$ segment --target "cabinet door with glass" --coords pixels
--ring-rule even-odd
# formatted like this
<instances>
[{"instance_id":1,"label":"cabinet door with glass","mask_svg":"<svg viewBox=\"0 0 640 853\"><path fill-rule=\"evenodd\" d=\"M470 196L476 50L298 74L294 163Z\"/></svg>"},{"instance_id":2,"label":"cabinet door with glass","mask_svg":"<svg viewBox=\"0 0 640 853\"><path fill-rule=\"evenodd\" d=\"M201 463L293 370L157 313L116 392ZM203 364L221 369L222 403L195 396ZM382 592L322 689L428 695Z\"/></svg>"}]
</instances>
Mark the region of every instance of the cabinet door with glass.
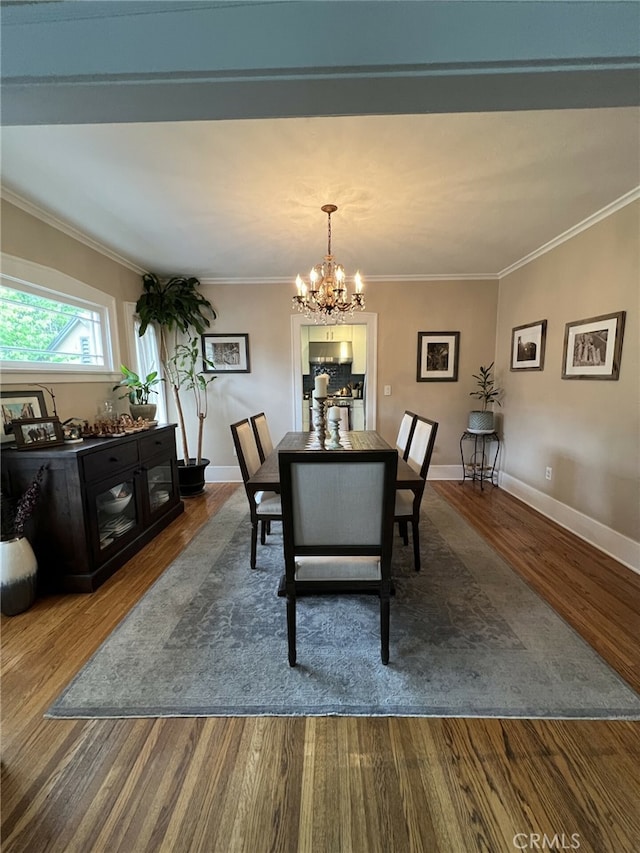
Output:
<instances>
[{"instance_id":1,"label":"cabinet door with glass","mask_svg":"<svg viewBox=\"0 0 640 853\"><path fill-rule=\"evenodd\" d=\"M149 514L152 519L157 514L162 515L169 505L175 503L179 500L178 489L178 479L174 461L163 457L145 463L145 469L144 488Z\"/></svg>"},{"instance_id":2,"label":"cabinet door with glass","mask_svg":"<svg viewBox=\"0 0 640 853\"><path fill-rule=\"evenodd\" d=\"M144 512L143 508L138 469L130 468L109 479L90 485L87 491L88 510L87 521L90 531L91 547L97 563L105 562L117 551L140 534L143 527Z\"/></svg>"}]
</instances>

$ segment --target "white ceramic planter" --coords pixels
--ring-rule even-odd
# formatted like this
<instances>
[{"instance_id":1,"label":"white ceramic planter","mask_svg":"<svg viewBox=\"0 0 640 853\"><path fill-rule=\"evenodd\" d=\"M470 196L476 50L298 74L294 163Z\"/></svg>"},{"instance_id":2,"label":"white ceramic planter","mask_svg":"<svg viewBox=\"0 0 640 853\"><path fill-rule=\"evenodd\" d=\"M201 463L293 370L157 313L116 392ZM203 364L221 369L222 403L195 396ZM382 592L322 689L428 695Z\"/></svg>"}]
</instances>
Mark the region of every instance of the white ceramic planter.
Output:
<instances>
[{"instance_id":1,"label":"white ceramic planter","mask_svg":"<svg viewBox=\"0 0 640 853\"><path fill-rule=\"evenodd\" d=\"M34 552L28 540L24 536L7 541L0 542L0 600L2 613L9 616L16 615L25 611L32 605L36 598L37 562Z\"/></svg>"}]
</instances>

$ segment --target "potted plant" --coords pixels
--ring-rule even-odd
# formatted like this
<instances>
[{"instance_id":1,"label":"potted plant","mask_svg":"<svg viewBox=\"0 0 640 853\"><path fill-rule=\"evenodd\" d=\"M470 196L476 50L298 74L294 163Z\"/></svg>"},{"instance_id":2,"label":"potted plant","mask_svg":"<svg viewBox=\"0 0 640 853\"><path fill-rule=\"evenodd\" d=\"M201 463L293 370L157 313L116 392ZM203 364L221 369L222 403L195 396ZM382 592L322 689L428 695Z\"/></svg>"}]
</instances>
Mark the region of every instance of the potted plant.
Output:
<instances>
[{"instance_id":1,"label":"potted plant","mask_svg":"<svg viewBox=\"0 0 640 853\"><path fill-rule=\"evenodd\" d=\"M499 397L503 390L496 387L493 373L494 361L488 367L480 366L479 374L473 374L473 378L477 380L477 390L469 393L469 395L482 401L482 409L469 412L468 428L469 432L494 432L494 411L487 409L491 404L496 403L501 406Z\"/></svg>"},{"instance_id":2,"label":"potted plant","mask_svg":"<svg viewBox=\"0 0 640 853\"><path fill-rule=\"evenodd\" d=\"M191 472L187 470L193 466L202 466L201 448L203 424L207 414L206 409L198 411L199 454L191 456L180 393L182 389L194 391L190 386L196 374L194 361L193 371L189 370L181 346L197 353L197 338L194 345L194 333L201 336L210 324L210 318L215 319L217 315L212 305L198 290L200 283L196 277L176 276L163 281L154 273L145 273L143 277L143 292L136 304L136 311L140 319L139 336L143 335L150 323L156 327L159 337L160 359L165 378L172 390L181 433L183 457L178 463L178 469L181 494L188 495L193 487L187 481ZM194 380L199 393L206 392L198 380ZM183 343L186 335L190 343Z\"/></svg>"},{"instance_id":3,"label":"potted plant","mask_svg":"<svg viewBox=\"0 0 640 853\"><path fill-rule=\"evenodd\" d=\"M210 460L202 456L204 422L208 414L208 387L218 376L205 374L203 370L205 365L213 367L213 363L200 353L199 338L193 337L186 343L178 343L171 359L171 369L177 379L179 387L191 393L198 422L195 460L190 459L188 467L179 465L180 491L183 496L191 496L202 493L204 489L204 471Z\"/></svg>"},{"instance_id":4,"label":"potted plant","mask_svg":"<svg viewBox=\"0 0 640 853\"><path fill-rule=\"evenodd\" d=\"M152 387L161 381L156 370L152 371L143 379L136 373L122 364L120 370L124 376L117 385L113 386L113 391L122 387L126 387L126 392L120 395L119 399L129 398L131 416L135 419L140 418L152 421L155 417L157 405L150 402L150 394L158 394Z\"/></svg>"},{"instance_id":5,"label":"potted plant","mask_svg":"<svg viewBox=\"0 0 640 853\"><path fill-rule=\"evenodd\" d=\"M41 492L41 487L46 465L42 465L23 495L17 500L12 499L2 492L1 497L1 521L0 546L1 550L0 573L1 607L2 613L9 616L17 615L28 609L35 602L37 585L37 561L29 540L25 537L25 526L32 516Z\"/></svg>"}]
</instances>

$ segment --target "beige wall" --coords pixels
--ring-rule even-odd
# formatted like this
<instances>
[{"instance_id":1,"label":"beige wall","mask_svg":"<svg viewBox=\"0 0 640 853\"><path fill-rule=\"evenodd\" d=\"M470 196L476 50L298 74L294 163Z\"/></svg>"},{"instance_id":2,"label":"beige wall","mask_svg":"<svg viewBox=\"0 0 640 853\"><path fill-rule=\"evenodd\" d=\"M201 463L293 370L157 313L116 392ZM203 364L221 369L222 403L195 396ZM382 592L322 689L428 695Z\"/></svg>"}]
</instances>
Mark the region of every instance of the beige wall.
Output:
<instances>
[{"instance_id":1,"label":"beige wall","mask_svg":"<svg viewBox=\"0 0 640 853\"><path fill-rule=\"evenodd\" d=\"M378 431L390 442L394 444L401 416L405 409L411 409L439 422L440 426L432 465L459 465L459 438L467 422L467 413L473 402L467 393L473 389L472 375L481 363L488 363L494 359L498 285L493 281L448 281L416 283L377 283L366 286L367 311L378 313ZM205 454L217 466L235 465L229 424L250 414L264 410L268 416L274 441L293 428L291 310L292 285L254 284L203 286L203 293L215 306L218 316L210 330L217 333L249 332L251 373L223 375L217 379L210 394L212 413L205 426ZM416 382L418 331L461 331L459 382ZM382 394L384 385L391 385L392 395L386 397Z\"/></svg>"},{"instance_id":2,"label":"beige wall","mask_svg":"<svg viewBox=\"0 0 640 853\"><path fill-rule=\"evenodd\" d=\"M136 301L141 287L140 275L58 230L3 199L0 203L2 252L58 270L114 297L117 303L118 338L122 360L126 362L129 358L125 333L123 306L124 301ZM93 419L102 401L112 398L111 389L115 381L98 381L75 383L41 380L54 389L58 414L61 420L72 417ZM2 378L2 388L25 387L24 380L12 381L5 374ZM50 399L46 393L48 413L51 413Z\"/></svg>"},{"instance_id":3,"label":"beige wall","mask_svg":"<svg viewBox=\"0 0 640 853\"><path fill-rule=\"evenodd\" d=\"M374 282L366 286L367 310L378 314L378 429L389 442L394 442L402 412L408 408L439 421L440 425L432 467L456 472L460 462L458 441L476 401L469 397L478 367L496 358L496 378L504 390L504 407L498 410L504 438L500 464L508 482L522 484L532 493L544 495L636 541L640 540L638 509L640 505L639 476L638 293L640 204L635 202L500 281ZM266 411L275 440L293 426L291 314L292 285L204 285L203 292L219 313L210 330L219 333L248 332L252 373L221 375L210 390L210 417L206 423L204 449L216 474L230 476L238 470L228 425L254 412ZM2 251L57 269L115 296L119 303L137 301L141 276L5 202L2 207ZM620 380L616 382L560 379L564 323L619 310L627 311ZM458 382L416 382L417 331L461 331ZM544 371L512 373L509 368L512 327L542 319L549 321ZM60 417L93 417L100 401L110 395L111 382L74 384L54 383ZM124 317L119 306L119 335L123 359L127 359ZM543 479L546 466L553 467L553 480ZM384 385L391 385L392 396L383 396Z\"/></svg>"},{"instance_id":4,"label":"beige wall","mask_svg":"<svg viewBox=\"0 0 640 853\"><path fill-rule=\"evenodd\" d=\"M634 202L503 279L500 284L497 345L498 377L505 391L502 412L504 441L503 470L512 478L635 540L640 540L640 406L638 322L639 318L640 222L640 202ZM627 312L619 381L561 379L565 323L623 310ZM544 319L548 321L544 371L509 371L512 327ZM552 481L545 480L545 467L553 467Z\"/></svg>"}]
</instances>

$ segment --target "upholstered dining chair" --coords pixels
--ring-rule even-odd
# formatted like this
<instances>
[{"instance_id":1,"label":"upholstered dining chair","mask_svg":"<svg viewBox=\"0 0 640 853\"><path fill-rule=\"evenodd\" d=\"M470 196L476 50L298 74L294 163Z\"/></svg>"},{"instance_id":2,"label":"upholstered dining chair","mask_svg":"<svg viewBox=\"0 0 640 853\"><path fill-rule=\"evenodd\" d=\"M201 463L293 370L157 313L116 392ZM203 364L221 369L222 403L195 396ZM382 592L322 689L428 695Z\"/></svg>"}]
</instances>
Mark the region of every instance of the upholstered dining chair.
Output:
<instances>
[{"instance_id":1,"label":"upholstered dining chair","mask_svg":"<svg viewBox=\"0 0 640 853\"><path fill-rule=\"evenodd\" d=\"M394 449L377 451L349 451L345 452L319 451L308 453L281 451L279 455L280 484L282 501L285 572L284 589L286 604L289 666L296 666L296 608L298 595L314 593L341 593L368 592L378 594L380 601L381 662L387 665L389 658L389 624L394 501L398 454Z\"/></svg>"},{"instance_id":2,"label":"upholstered dining chair","mask_svg":"<svg viewBox=\"0 0 640 853\"><path fill-rule=\"evenodd\" d=\"M408 447L406 460L410 467L420 476L422 480L426 481L438 427L438 423L416 415L410 443ZM395 521L399 523L404 545L408 545L408 526L411 525L414 556L414 567L416 572L420 571L419 519L423 490L416 492L406 489L398 489L396 493L395 508Z\"/></svg>"},{"instance_id":3,"label":"upholstered dining chair","mask_svg":"<svg viewBox=\"0 0 640 853\"><path fill-rule=\"evenodd\" d=\"M251 416L250 420L255 437L259 456L262 463L273 450L273 445L267 420L265 413L261 413Z\"/></svg>"},{"instance_id":4,"label":"upholstered dining chair","mask_svg":"<svg viewBox=\"0 0 640 853\"><path fill-rule=\"evenodd\" d=\"M417 414L407 410L402 417L396 441L396 447L402 458L406 461L409 450L410 441L415 427Z\"/></svg>"},{"instance_id":5,"label":"upholstered dining chair","mask_svg":"<svg viewBox=\"0 0 640 853\"><path fill-rule=\"evenodd\" d=\"M261 544L265 545L268 526L271 521L282 521L282 514L280 496L274 492L255 491L249 488L248 481L253 474L260 468L261 462L254 433L249 419L244 419L231 425L231 431L249 503L252 529L251 534L251 548L250 565L252 569L256 569L258 521L261 525Z\"/></svg>"}]
</instances>

